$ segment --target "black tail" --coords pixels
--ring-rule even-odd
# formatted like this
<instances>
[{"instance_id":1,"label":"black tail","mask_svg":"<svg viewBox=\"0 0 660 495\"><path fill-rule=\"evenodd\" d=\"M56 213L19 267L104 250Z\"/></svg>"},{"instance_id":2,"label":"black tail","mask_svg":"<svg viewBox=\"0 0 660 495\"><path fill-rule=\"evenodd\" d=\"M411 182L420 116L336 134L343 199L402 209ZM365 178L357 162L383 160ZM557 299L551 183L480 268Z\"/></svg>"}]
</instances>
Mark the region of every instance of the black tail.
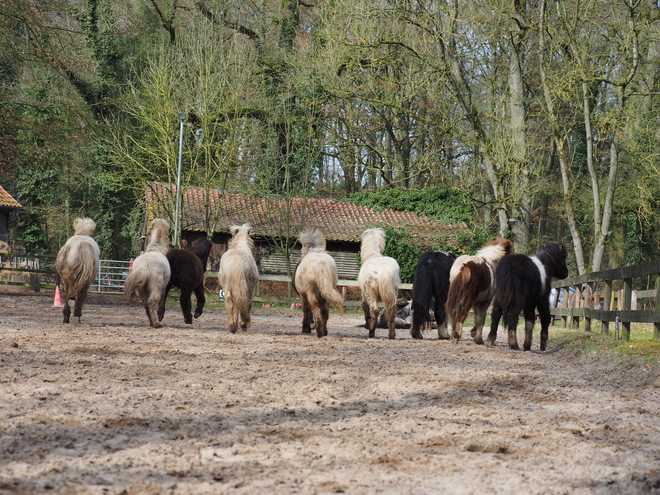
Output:
<instances>
[{"instance_id":1,"label":"black tail","mask_svg":"<svg viewBox=\"0 0 660 495\"><path fill-rule=\"evenodd\" d=\"M420 330L431 322L430 314L431 304L436 291L435 282L435 271L432 259L426 255L430 253L425 253L419 260L414 277L412 296L412 318L411 333L416 339L421 336Z\"/></svg>"}]
</instances>

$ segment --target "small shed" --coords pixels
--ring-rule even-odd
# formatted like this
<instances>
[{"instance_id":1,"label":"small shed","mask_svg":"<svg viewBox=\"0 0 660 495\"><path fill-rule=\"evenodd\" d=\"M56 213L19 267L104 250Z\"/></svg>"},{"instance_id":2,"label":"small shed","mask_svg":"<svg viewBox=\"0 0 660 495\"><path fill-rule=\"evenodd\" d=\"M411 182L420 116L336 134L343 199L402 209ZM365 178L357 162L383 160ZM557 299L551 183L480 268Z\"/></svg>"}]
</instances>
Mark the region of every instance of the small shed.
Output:
<instances>
[{"instance_id":1,"label":"small shed","mask_svg":"<svg viewBox=\"0 0 660 495\"><path fill-rule=\"evenodd\" d=\"M22 209L20 203L16 200L0 185L0 240L9 245L9 229L10 217L15 214L18 210Z\"/></svg>"},{"instance_id":2,"label":"small shed","mask_svg":"<svg viewBox=\"0 0 660 495\"><path fill-rule=\"evenodd\" d=\"M255 241L256 255L261 273L287 273L286 261L278 246L285 242L296 243L298 235L304 228L315 227L323 232L327 242L326 249L336 260L340 278L354 279L358 274L357 254L360 248L361 233L366 229L373 227L394 227L407 230L413 237L429 243L440 238L450 244L455 244L456 233L466 229L465 224L446 224L414 213L391 210L376 211L371 208L340 201L297 197L288 199L259 196L198 187L188 187L181 191L181 237L184 244L200 237L209 237L214 244L207 269L218 270L220 257L226 250L230 235L229 229L232 225L248 223L252 226ZM166 218L173 227L176 186L159 182L147 184L145 195L146 208L143 229L145 236L152 218ZM299 245L295 245L290 261L294 266L299 256Z\"/></svg>"}]
</instances>

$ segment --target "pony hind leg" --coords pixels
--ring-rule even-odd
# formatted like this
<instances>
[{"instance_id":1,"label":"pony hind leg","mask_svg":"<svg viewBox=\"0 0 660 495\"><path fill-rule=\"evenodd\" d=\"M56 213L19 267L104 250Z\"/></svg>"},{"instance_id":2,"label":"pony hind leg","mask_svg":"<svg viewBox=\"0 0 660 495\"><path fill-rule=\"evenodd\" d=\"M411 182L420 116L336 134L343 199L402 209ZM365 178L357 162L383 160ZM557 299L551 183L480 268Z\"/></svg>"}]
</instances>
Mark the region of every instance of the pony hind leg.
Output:
<instances>
[{"instance_id":1,"label":"pony hind leg","mask_svg":"<svg viewBox=\"0 0 660 495\"><path fill-rule=\"evenodd\" d=\"M493 305L491 316L491 328L488 336L486 342L486 346L492 347L497 337L498 328L499 324L502 314L502 309L501 305L496 301Z\"/></svg>"},{"instance_id":2,"label":"pony hind leg","mask_svg":"<svg viewBox=\"0 0 660 495\"><path fill-rule=\"evenodd\" d=\"M226 293L225 304L227 310L228 316L228 325L230 333L237 333L238 327L238 312L235 306L234 300L230 293Z\"/></svg>"},{"instance_id":3,"label":"pony hind leg","mask_svg":"<svg viewBox=\"0 0 660 495\"><path fill-rule=\"evenodd\" d=\"M199 318L202 314L206 299L205 298L205 292L204 285L200 284L194 288L194 291L196 299L196 308L194 314L194 318Z\"/></svg>"},{"instance_id":4,"label":"pony hind leg","mask_svg":"<svg viewBox=\"0 0 660 495\"><path fill-rule=\"evenodd\" d=\"M310 304L308 299L306 295L301 296L302 302L303 318L302 323L302 333L307 334L311 334L311 326L313 317Z\"/></svg>"},{"instance_id":5,"label":"pony hind leg","mask_svg":"<svg viewBox=\"0 0 660 495\"><path fill-rule=\"evenodd\" d=\"M180 305L184 320L185 324L192 324L192 315L191 308L192 304L191 301L192 291L189 289L181 289L180 300Z\"/></svg>"},{"instance_id":6,"label":"pony hind leg","mask_svg":"<svg viewBox=\"0 0 660 495\"><path fill-rule=\"evenodd\" d=\"M327 322L329 313L327 307L327 302L321 297L316 298L312 296L310 302L313 316L314 316L317 337L321 338L327 336Z\"/></svg>"},{"instance_id":7,"label":"pony hind leg","mask_svg":"<svg viewBox=\"0 0 660 495\"><path fill-rule=\"evenodd\" d=\"M151 327L155 328L159 328L161 325L158 319L158 295L151 294L144 288L139 290L140 297L143 302L146 314L149 320Z\"/></svg>"},{"instance_id":8,"label":"pony hind leg","mask_svg":"<svg viewBox=\"0 0 660 495\"><path fill-rule=\"evenodd\" d=\"M545 351L547 346L549 326L550 325L551 317L550 310L548 305L543 303L538 307L541 324L540 347L540 351Z\"/></svg>"},{"instance_id":9,"label":"pony hind leg","mask_svg":"<svg viewBox=\"0 0 660 495\"><path fill-rule=\"evenodd\" d=\"M374 312L373 306L368 300L364 299L362 301L362 308L365 318L365 328L367 328L369 332L369 338L375 338L375 330L378 319L379 313L377 306L375 303L376 308Z\"/></svg>"},{"instance_id":10,"label":"pony hind leg","mask_svg":"<svg viewBox=\"0 0 660 495\"><path fill-rule=\"evenodd\" d=\"M438 339L443 340L448 340L454 337L454 331L452 328L452 333L451 337L448 328L447 314L445 310L445 304L442 300L434 299L435 301L433 310L436 322L437 323ZM457 342L460 337L462 329L462 324L458 329L458 337L453 341ZM453 324L456 325L455 321Z\"/></svg>"},{"instance_id":11,"label":"pony hind leg","mask_svg":"<svg viewBox=\"0 0 660 495\"><path fill-rule=\"evenodd\" d=\"M514 315L510 314L505 316L506 323L508 342L509 346L511 350L520 350L518 343L517 336L517 328L519 316L518 314Z\"/></svg>"},{"instance_id":12,"label":"pony hind leg","mask_svg":"<svg viewBox=\"0 0 660 495\"><path fill-rule=\"evenodd\" d=\"M463 322L458 319L452 321L452 326L451 339L453 343L458 343L462 335L463 326ZM439 339L446 339L449 337L442 337L440 329L440 324L438 324L438 331ZM446 334L447 330L446 327L446 323L443 322L444 326L444 331Z\"/></svg>"},{"instance_id":13,"label":"pony hind leg","mask_svg":"<svg viewBox=\"0 0 660 495\"><path fill-rule=\"evenodd\" d=\"M485 323L489 303L482 303L473 306L474 314L474 325L471 331L471 335L473 338L475 343L481 345L484 343L482 334Z\"/></svg>"},{"instance_id":14,"label":"pony hind leg","mask_svg":"<svg viewBox=\"0 0 660 495\"><path fill-rule=\"evenodd\" d=\"M395 339L396 337L395 321L396 315L396 310L395 301L388 301L384 309L388 325L388 335L389 339Z\"/></svg>"},{"instance_id":15,"label":"pony hind leg","mask_svg":"<svg viewBox=\"0 0 660 495\"><path fill-rule=\"evenodd\" d=\"M75 323L80 324L81 320L82 312L82 308L87 296L87 288L85 288L80 290L75 299L74 310L73 314Z\"/></svg>"},{"instance_id":16,"label":"pony hind leg","mask_svg":"<svg viewBox=\"0 0 660 495\"><path fill-rule=\"evenodd\" d=\"M240 327L242 331L247 331L251 324L251 309L252 301L251 297L252 291L249 291L247 297L244 297L241 305L237 308L240 315Z\"/></svg>"},{"instance_id":17,"label":"pony hind leg","mask_svg":"<svg viewBox=\"0 0 660 495\"><path fill-rule=\"evenodd\" d=\"M535 309L537 308L533 305L525 308L523 312L524 316L525 328L525 337L523 347L524 351L530 351L533 338L533 332L535 324L536 318L536 314Z\"/></svg>"},{"instance_id":18,"label":"pony hind leg","mask_svg":"<svg viewBox=\"0 0 660 495\"><path fill-rule=\"evenodd\" d=\"M70 323L70 319L71 309L69 302L69 296L65 285L65 287L62 292L62 300L64 304L63 311L63 323Z\"/></svg>"}]
</instances>

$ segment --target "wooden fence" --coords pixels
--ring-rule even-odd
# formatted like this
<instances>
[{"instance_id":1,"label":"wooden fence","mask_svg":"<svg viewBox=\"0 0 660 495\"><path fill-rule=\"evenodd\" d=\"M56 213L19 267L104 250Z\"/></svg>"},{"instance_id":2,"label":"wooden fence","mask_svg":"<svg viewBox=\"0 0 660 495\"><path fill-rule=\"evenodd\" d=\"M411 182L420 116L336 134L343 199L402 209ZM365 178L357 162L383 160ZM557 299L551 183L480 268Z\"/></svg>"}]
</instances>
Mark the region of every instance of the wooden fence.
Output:
<instances>
[{"instance_id":1,"label":"wooden fence","mask_svg":"<svg viewBox=\"0 0 660 495\"><path fill-rule=\"evenodd\" d=\"M574 328L578 328L580 318L584 318L586 332L592 330L592 320L601 321L601 333L605 334L609 332L611 322L615 325L615 332L621 331L621 338L629 340L631 323L654 323L653 338L660 339L660 310L657 305L660 300L660 260L632 266L591 273L569 278L552 283L552 287L558 290L551 304L551 314L555 317L562 317L564 327L570 319ZM561 289L564 296L562 307L556 307ZM648 287L642 290L633 290L637 287ZM572 295L570 288L575 288Z\"/></svg>"},{"instance_id":2,"label":"wooden fence","mask_svg":"<svg viewBox=\"0 0 660 495\"><path fill-rule=\"evenodd\" d=\"M291 277L287 275L265 274L260 274L259 278L259 282L256 288L253 298L253 302L277 304L291 304L300 303L300 297L287 297L261 296L260 281L270 281L285 282L289 287L289 293L291 293ZM345 302L345 306L350 307L357 307L361 306L361 301L356 301L346 300L346 289L349 287L359 287L356 280L339 279L338 286L342 292ZM412 284L408 283L400 283L399 291L408 291L412 290Z\"/></svg>"}]
</instances>

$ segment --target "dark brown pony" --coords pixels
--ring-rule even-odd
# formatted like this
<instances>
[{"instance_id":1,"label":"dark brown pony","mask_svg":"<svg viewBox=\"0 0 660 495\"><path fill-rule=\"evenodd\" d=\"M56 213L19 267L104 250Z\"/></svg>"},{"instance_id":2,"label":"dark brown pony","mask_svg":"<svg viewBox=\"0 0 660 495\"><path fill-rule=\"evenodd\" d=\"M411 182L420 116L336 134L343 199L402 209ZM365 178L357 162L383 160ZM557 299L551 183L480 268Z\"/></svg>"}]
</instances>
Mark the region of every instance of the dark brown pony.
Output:
<instances>
[{"instance_id":1,"label":"dark brown pony","mask_svg":"<svg viewBox=\"0 0 660 495\"><path fill-rule=\"evenodd\" d=\"M212 245L211 241L205 238L200 238L195 240L189 248L171 250L166 255L171 271L171 276L166 289L166 297L172 287L180 288L180 304L185 323L192 324L193 318L191 311L191 296L194 291L197 303L194 318L201 316L205 302L204 275L208 258Z\"/></svg>"},{"instance_id":2,"label":"dark brown pony","mask_svg":"<svg viewBox=\"0 0 660 495\"><path fill-rule=\"evenodd\" d=\"M507 239L497 239L486 244L474 255L466 255L460 256L454 261L450 273L450 284L445 308L447 316L452 320L452 339L456 344L461 338L463 325L471 309L474 311L474 325L471 331L471 335L477 344L483 344L482 333L488 310L494 294L495 286L494 272L499 261L504 255L513 254L513 243Z\"/></svg>"}]
</instances>

